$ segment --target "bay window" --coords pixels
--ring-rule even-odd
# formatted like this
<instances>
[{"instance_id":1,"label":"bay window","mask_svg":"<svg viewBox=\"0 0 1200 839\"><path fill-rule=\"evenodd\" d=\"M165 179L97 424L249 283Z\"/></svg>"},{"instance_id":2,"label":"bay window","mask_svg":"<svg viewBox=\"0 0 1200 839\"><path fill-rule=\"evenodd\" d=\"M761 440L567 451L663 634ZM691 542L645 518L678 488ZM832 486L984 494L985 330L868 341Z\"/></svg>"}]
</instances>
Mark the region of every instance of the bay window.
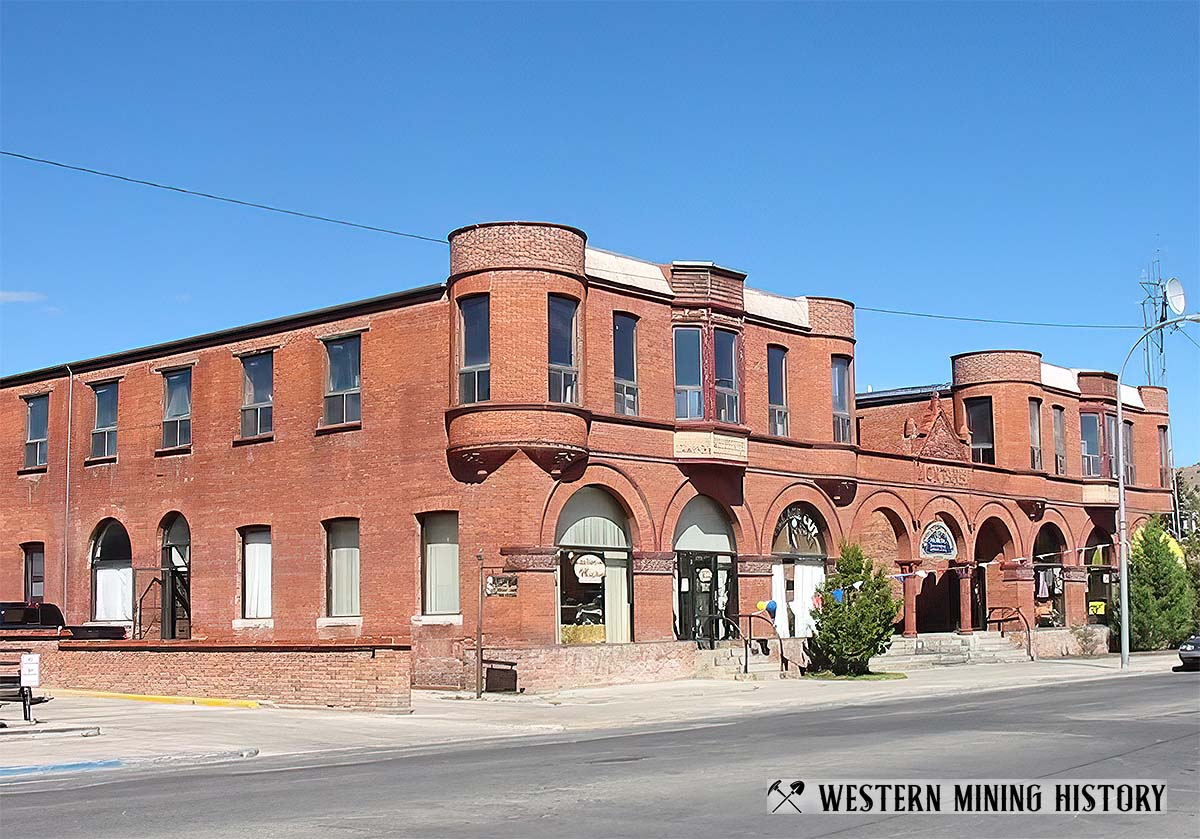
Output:
<instances>
[{"instance_id":1,"label":"bay window","mask_svg":"<svg viewBox=\"0 0 1200 839\"><path fill-rule=\"evenodd\" d=\"M740 421L737 367L737 334L726 330L716 330L714 334L714 356L716 407L716 419L720 422L735 424Z\"/></svg>"},{"instance_id":2,"label":"bay window","mask_svg":"<svg viewBox=\"0 0 1200 839\"><path fill-rule=\"evenodd\" d=\"M1101 475L1101 437L1099 415L1095 413L1081 413L1081 434L1082 472L1085 477L1097 477Z\"/></svg>"},{"instance_id":3,"label":"bay window","mask_svg":"<svg viewBox=\"0 0 1200 839\"><path fill-rule=\"evenodd\" d=\"M1030 469L1041 471L1043 466L1041 439L1041 411L1042 403L1040 399L1030 398L1029 403L1030 460Z\"/></svg>"},{"instance_id":4,"label":"bay window","mask_svg":"<svg viewBox=\"0 0 1200 839\"><path fill-rule=\"evenodd\" d=\"M848 443L852 442L852 428L850 412L851 397L850 358L843 356L834 356L831 363L832 381L833 437L835 442Z\"/></svg>"},{"instance_id":5,"label":"bay window","mask_svg":"<svg viewBox=\"0 0 1200 839\"><path fill-rule=\"evenodd\" d=\"M700 327L678 327L674 331L675 418L680 419L702 419L704 415L704 403L702 383L701 332Z\"/></svg>"},{"instance_id":6,"label":"bay window","mask_svg":"<svg viewBox=\"0 0 1200 839\"><path fill-rule=\"evenodd\" d=\"M1065 417L1065 409L1061 406L1053 406L1052 410L1055 453L1055 475L1064 475L1066 471Z\"/></svg>"}]
</instances>

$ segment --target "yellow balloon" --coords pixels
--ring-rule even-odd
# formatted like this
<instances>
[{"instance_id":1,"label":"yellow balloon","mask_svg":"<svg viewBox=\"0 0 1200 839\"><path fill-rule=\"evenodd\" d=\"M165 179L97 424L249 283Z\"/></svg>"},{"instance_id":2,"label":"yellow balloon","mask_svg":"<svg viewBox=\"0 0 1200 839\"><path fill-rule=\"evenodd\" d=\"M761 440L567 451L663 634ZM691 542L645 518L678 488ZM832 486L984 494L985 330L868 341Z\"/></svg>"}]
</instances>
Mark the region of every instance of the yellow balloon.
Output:
<instances>
[{"instance_id":1,"label":"yellow balloon","mask_svg":"<svg viewBox=\"0 0 1200 839\"><path fill-rule=\"evenodd\" d=\"M762 611L766 609L766 602L760 600L757 604L757 610Z\"/></svg>"}]
</instances>

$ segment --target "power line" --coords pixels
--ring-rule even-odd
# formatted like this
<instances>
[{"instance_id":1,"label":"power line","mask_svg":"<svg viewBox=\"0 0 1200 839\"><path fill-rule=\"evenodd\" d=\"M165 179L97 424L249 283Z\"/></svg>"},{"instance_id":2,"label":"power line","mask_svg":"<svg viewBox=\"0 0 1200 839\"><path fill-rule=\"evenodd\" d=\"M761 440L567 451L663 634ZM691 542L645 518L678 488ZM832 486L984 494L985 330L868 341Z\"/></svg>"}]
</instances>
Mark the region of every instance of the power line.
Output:
<instances>
[{"instance_id":1,"label":"power line","mask_svg":"<svg viewBox=\"0 0 1200 839\"><path fill-rule=\"evenodd\" d=\"M1143 327L1133 325L1089 324L1043 322L1008 320L925 313L869 307L856 305L856 311L863 311L893 315L980 323L1054 328L1095 329L1139 330Z\"/></svg>"},{"instance_id":2,"label":"power line","mask_svg":"<svg viewBox=\"0 0 1200 839\"><path fill-rule=\"evenodd\" d=\"M359 223L317 214L277 207L257 202L248 201L122 175L0 149L0 155L59 168L211 200L283 214L291 216L438 244L449 244L446 239ZM1126 330L1142 328L1134 325L1106 325L1022 321L916 312L861 306L855 306L856 310L890 315L989 324L1049 328ZM605 269L606 274L634 277L631 273Z\"/></svg>"},{"instance_id":3,"label":"power line","mask_svg":"<svg viewBox=\"0 0 1200 839\"><path fill-rule=\"evenodd\" d=\"M60 168L193 196L253 208L329 223L407 238L442 244L449 244L445 238L438 238L353 222L340 219L212 194L98 170L35 157L0 149L2 155Z\"/></svg>"}]
</instances>

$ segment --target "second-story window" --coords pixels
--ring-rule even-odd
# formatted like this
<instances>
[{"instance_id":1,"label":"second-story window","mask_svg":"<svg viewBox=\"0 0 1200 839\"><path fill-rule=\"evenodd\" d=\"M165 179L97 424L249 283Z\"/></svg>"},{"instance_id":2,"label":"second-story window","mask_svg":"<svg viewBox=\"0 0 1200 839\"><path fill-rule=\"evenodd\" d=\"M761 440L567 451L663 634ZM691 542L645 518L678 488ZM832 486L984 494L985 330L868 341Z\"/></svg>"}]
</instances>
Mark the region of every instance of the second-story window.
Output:
<instances>
[{"instance_id":1,"label":"second-story window","mask_svg":"<svg viewBox=\"0 0 1200 839\"><path fill-rule=\"evenodd\" d=\"M1063 406L1053 406L1052 410L1055 453L1055 475L1062 475L1066 473L1065 413Z\"/></svg>"},{"instance_id":2,"label":"second-story window","mask_svg":"<svg viewBox=\"0 0 1200 839\"><path fill-rule=\"evenodd\" d=\"M1125 482L1128 484L1136 484L1136 469L1133 448L1133 423L1129 421L1124 421L1122 429L1123 464L1125 472Z\"/></svg>"},{"instance_id":3,"label":"second-story window","mask_svg":"<svg viewBox=\"0 0 1200 839\"><path fill-rule=\"evenodd\" d=\"M635 416L639 413L636 361L636 331L637 319L632 315L624 313L615 313L613 321L614 384L614 413Z\"/></svg>"},{"instance_id":4,"label":"second-story window","mask_svg":"<svg viewBox=\"0 0 1200 839\"><path fill-rule=\"evenodd\" d=\"M191 418L190 414L191 398L192 372L190 368L164 372L164 386L165 390L162 447L166 449L191 445Z\"/></svg>"},{"instance_id":5,"label":"second-story window","mask_svg":"<svg viewBox=\"0 0 1200 839\"><path fill-rule=\"evenodd\" d=\"M24 468L30 468L46 466L48 461L48 416L49 394L26 397L27 419L27 435L24 456Z\"/></svg>"},{"instance_id":6,"label":"second-story window","mask_svg":"<svg viewBox=\"0 0 1200 839\"><path fill-rule=\"evenodd\" d=\"M1173 487L1169 430L1167 426L1158 426L1158 433L1159 458L1160 466L1160 486L1167 488Z\"/></svg>"},{"instance_id":7,"label":"second-story window","mask_svg":"<svg viewBox=\"0 0 1200 839\"><path fill-rule=\"evenodd\" d=\"M95 407L95 421L91 441L91 458L115 457L117 452L118 392L118 382L114 381L94 385Z\"/></svg>"},{"instance_id":8,"label":"second-story window","mask_svg":"<svg viewBox=\"0 0 1200 839\"><path fill-rule=\"evenodd\" d=\"M272 433L273 429L273 353L266 352L242 357L244 375L243 404L241 411L241 435L244 439Z\"/></svg>"},{"instance_id":9,"label":"second-story window","mask_svg":"<svg viewBox=\"0 0 1200 839\"><path fill-rule=\"evenodd\" d=\"M548 401L555 403L578 403L578 371L576 355L577 334L576 321L578 302L571 298L550 294L548 306Z\"/></svg>"},{"instance_id":10,"label":"second-story window","mask_svg":"<svg viewBox=\"0 0 1200 839\"><path fill-rule=\"evenodd\" d=\"M674 330L675 417L679 419L701 419L704 415L703 404L701 346L701 330L697 327L681 327Z\"/></svg>"},{"instance_id":11,"label":"second-story window","mask_svg":"<svg viewBox=\"0 0 1200 839\"><path fill-rule=\"evenodd\" d=\"M38 542L22 545L24 557L24 590L26 602L42 602L44 596L45 578L45 552L44 543Z\"/></svg>"},{"instance_id":12,"label":"second-story window","mask_svg":"<svg viewBox=\"0 0 1200 839\"><path fill-rule=\"evenodd\" d=\"M852 426L850 412L851 387L850 366L851 362L849 358L844 356L833 356L831 364L832 384L833 436L834 442L852 443Z\"/></svg>"},{"instance_id":13,"label":"second-story window","mask_svg":"<svg viewBox=\"0 0 1200 839\"><path fill-rule=\"evenodd\" d=\"M464 298L459 301L461 336L461 354L459 372L459 404L468 404L490 400L490 297L484 294Z\"/></svg>"},{"instance_id":14,"label":"second-story window","mask_svg":"<svg viewBox=\"0 0 1200 839\"><path fill-rule=\"evenodd\" d=\"M976 463L995 464L994 436L992 402L989 396L963 400L970 438L972 461Z\"/></svg>"},{"instance_id":15,"label":"second-story window","mask_svg":"<svg viewBox=\"0 0 1200 839\"><path fill-rule=\"evenodd\" d=\"M1042 402L1038 399L1030 398L1029 403L1030 456L1030 469L1042 471L1043 465L1041 438L1041 412Z\"/></svg>"},{"instance_id":16,"label":"second-story window","mask_svg":"<svg viewBox=\"0 0 1200 839\"><path fill-rule=\"evenodd\" d=\"M714 335L714 364L716 400L716 418L720 422L737 424L740 420L737 368L737 334L724 330L715 330Z\"/></svg>"},{"instance_id":17,"label":"second-story window","mask_svg":"<svg viewBox=\"0 0 1200 839\"><path fill-rule=\"evenodd\" d=\"M1113 414L1105 414L1104 420L1105 426L1105 436L1104 440L1107 456L1109 477L1114 479L1118 477L1117 454L1117 427L1116 416Z\"/></svg>"},{"instance_id":18,"label":"second-story window","mask_svg":"<svg viewBox=\"0 0 1200 839\"><path fill-rule=\"evenodd\" d=\"M768 391L769 433L776 436L788 436L788 418L786 376L786 361L787 351L783 346L769 345L767 349L768 369Z\"/></svg>"},{"instance_id":19,"label":"second-story window","mask_svg":"<svg viewBox=\"0 0 1200 839\"><path fill-rule=\"evenodd\" d=\"M354 335L325 341L328 363L328 370L323 421L325 425L336 425L361 422L361 392L360 335Z\"/></svg>"},{"instance_id":20,"label":"second-story window","mask_svg":"<svg viewBox=\"0 0 1200 839\"><path fill-rule=\"evenodd\" d=\"M1082 472L1085 477L1097 477L1101 475L1101 436L1099 415L1095 413L1081 413L1081 442Z\"/></svg>"}]
</instances>

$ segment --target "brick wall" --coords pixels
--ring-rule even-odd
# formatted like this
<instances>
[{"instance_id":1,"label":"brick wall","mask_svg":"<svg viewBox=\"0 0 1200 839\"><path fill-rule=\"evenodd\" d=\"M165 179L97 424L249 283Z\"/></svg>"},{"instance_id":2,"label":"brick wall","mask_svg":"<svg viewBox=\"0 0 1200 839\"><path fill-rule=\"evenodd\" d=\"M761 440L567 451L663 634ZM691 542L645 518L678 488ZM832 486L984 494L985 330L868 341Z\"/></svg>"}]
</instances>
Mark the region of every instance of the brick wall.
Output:
<instances>
[{"instance_id":1,"label":"brick wall","mask_svg":"<svg viewBox=\"0 0 1200 839\"><path fill-rule=\"evenodd\" d=\"M280 646L240 647L181 643L158 645L106 644L95 642L63 642L59 644L43 644L33 651L42 653L42 686L133 694L264 700L285 705L320 706L362 710L405 711L409 708L410 650L392 647Z\"/></svg>"},{"instance_id":2,"label":"brick wall","mask_svg":"<svg viewBox=\"0 0 1200 839\"><path fill-rule=\"evenodd\" d=\"M697 645L693 642L666 641L629 644L607 644L497 649L486 646L486 659L517 662L518 688L528 693L540 693L574 687L667 681L695 677L697 670ZM464 660L464 685L473 685L475 678L474 650L469 650Z\"/></svg>"}]
</instances>

